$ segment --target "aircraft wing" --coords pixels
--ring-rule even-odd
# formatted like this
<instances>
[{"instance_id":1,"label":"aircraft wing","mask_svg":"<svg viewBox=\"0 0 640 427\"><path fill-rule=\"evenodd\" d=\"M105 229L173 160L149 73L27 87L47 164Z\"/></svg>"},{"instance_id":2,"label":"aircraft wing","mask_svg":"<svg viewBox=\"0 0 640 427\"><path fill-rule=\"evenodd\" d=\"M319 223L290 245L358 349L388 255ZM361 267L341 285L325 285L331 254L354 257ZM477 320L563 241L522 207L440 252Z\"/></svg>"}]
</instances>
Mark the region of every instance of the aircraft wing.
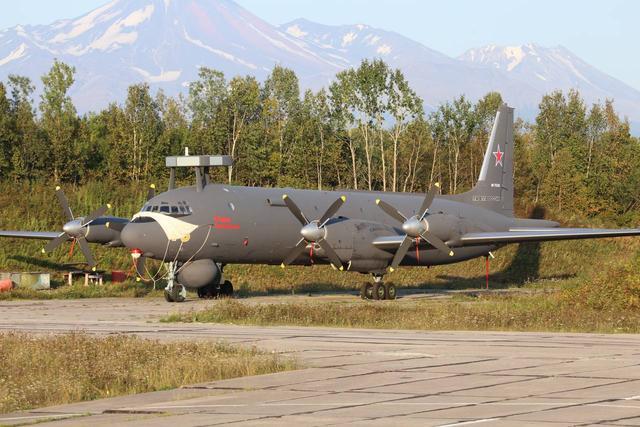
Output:
<instances>
[{"instance_id":1,"label":"aircraft wing","mask_svg":"<svg viewBox=\"0 0 640 427\"><path fill-rule=\"evenodd\" d=\"M574 228L515 228L508 231L486 232L467 233L463 235L455 242L454 246L464 246L502 244L530 242L583 239L634 236L640 235L640 229L596 229ZM398 248L405 236L385 236L377 238L373 241L374 246L384 249Z\"/></svg>"},{"instance_id":2,"label":"aircraft wing","mask_svg":"<svg viewBox=\"0 0 640 427\"><path fill-rule=\"evenodd\" d=\"M503 232L490 232L468 233L460 237L463 246L482 244L501 244L527 242L532 242L564 240L600 238L631 236L640 235L640 229L599 229L567 228L533 229L520 229Z\"/></svg>"},{"instance_id":3,"label":"aircraft wing","mask_svg":"<svg viewBox=\"0 0 640 427\"><path fill-rule=\"evenodd\" d=\"M58 237L62 233L58 232L47 232L25 231L4 231L0 230L0 237L14 238L27 239L52 240Z\"/></svg>"}]
</instances>

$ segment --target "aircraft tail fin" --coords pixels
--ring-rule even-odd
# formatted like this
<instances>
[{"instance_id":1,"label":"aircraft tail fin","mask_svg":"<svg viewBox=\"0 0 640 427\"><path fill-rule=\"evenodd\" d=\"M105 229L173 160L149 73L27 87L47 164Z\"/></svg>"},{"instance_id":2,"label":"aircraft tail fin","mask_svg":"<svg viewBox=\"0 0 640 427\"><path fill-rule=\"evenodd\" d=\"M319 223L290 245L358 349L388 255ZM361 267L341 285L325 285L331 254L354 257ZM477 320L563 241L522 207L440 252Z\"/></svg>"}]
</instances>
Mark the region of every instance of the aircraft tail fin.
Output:
<instances>
[{"instance_id":1,"label":"aircraft tail fin","mask_svg":"<svg viewBox=\"0 0 640 427\"><path fill-rule=\"evenodd\" d=\"M466 202L492 210L507 216L513 217L514 186L513 181L514 133L514 109L503 103L498 109L489 140L477 184L469 192L462 194Z\"/></svg>"}]
</instances>

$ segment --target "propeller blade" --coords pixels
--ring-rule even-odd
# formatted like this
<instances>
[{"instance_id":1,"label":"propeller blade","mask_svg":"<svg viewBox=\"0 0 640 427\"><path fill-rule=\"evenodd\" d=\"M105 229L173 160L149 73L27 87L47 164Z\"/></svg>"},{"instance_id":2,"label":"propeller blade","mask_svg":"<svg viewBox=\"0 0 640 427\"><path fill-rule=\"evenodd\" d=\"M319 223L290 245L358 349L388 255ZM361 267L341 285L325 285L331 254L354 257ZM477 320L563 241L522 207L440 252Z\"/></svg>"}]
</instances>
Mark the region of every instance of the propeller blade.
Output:
<instances>
[{"instance_id":1,"label":"propeller blade","mask_svg":"<svg viewBox=\"0 0 640 427\"><path fill-rule=\"evenodd\" d=\"M145 277L146 270L145 272L146 257L142 256L141 256L136 260L135 259L134 263L137 275L141 278Z\"/></svg>"},{"instance_id":2,"label":"propeller blade","mask_svg":"<svg viewBox=\"0 0 640 427\"><path fill-rule=\"evenodd\" d=\"M65 195L61 187L57 186L56 189L56 195L58 199L62 209L63 214L67 220L67 221L71 221L75 219L72 212L69 206L68 200Z\"/></svg>"},{"instance_id":3,"label":"propeller blade","mask_svg":"<svg viewBox=\"0 0 640 427\"><path fill-rule=\"evenodd\" d=\"M89 247L88 243L84 237L78 237L77 240L79 246L86 260L89 267L95 267L97 264L93 256Z\"/></svg>"},{"instance_id":4,"label":"propeller blade","mask_svg":"<svg viewBox=\"0 0 640 427\"><path fill-rule=\"evenodd\" d=\"M401 223L407 222L407 218L395 208L389 204L377 198L376 203L385 213L386 213Z\"/></svg>"},{"instance_id":5,"label":"propeller blade","mask_svg":"<svg viewBox=\"0 0 640 427\"><path fill-rule=\"evenodd\" d=\"M426 215L428 210L432 203L439 188L439 183L437 183L430 188L424 199L419 211L418 210L420 220L424 219Z\"/></svg>"},{"instance_id":6,"label":"propeller blade","mask_svg":"<svg viewBox=\"0 0 640 427\"><path fill-rule=\"evenodd\" d=\"M406 255L412 243L412 239L407 235L396 252L388 269L392 272L397 268Z\"/></svg>"},{"instance_id":7,"label":"propeller blade","mask_svg":"<svg viewBox=\"0 0 640 427\"><path fill-rule=\"evenodd\" d=\"M442 252L452 257L454 254L450 247L445 244L442 240L429 231L425 231L425 232L421 234L421 237L427 241L430 244Z\"/></svg>"},{"instance_id":8,"label":"propeller blade","mask_svg":"<svg viewBox=\"0 0 640 427\"><path fill-rule=\"evenodd\" d=\"M83 221L83 227L89 224L99 217L103 216L111 207L111 206L112 205L108 204L106 205L101 207L92 212L89 216L85 217Z\"/></svg>"},{"instance_id":9,"label":"propeller blade","mask_svg":"<svg viewBox=\"0 0 640 427\"><path fill-rule=\"evenodd\" d=\"M323 227L337 212L340 208L346 201L346 196L342 196L336 200L327 210L322 217L318 220L319 227Z\"/></svg>"},{"instance_id":10,"label":"propeller blade","mask_svg":"<svg viewBox=\"0 0 640 427\"><path fill-rule=\"evenodd\" d=\"M304 240L306 239L301 239L293 249L287 256L283 262L282 261L281 267L284 268L285 266L290 264L297 259L300 254L304 251L308 243Z\"/></svg>"},{"instance_id":11,"label":"propeller blade","mask_svg":"<svg viewBox=\"0 0 640 427\"><path fill-rule=\"evenodd\" d=\"M155 184L151 184L149 187L147 194L146 200L148 201L153 198L155 197L155 192L156 188Z\"/></svg>"},{"instance_id":12,"label":"propeller blade","mask_svg":"<svg viewBox=\"0 0 640 427\"><path fill-rule=\"evenodd\" d=\"M328 257L332 265L337 269L341 271L345 269L341 260L337 254L327 241L323 239L317 242L324 251L326 256Z\"/></svg>"},{"instance_id":13,"label":"propeller blade","mask_svg":"<svg viewBox=\"0 0 640 427\"><path fill-rule=\"evenodd\" d=\"M71 237L64 232L59 235L59 236L52 240L42 249L43 253L51 252L54 250L63 243L69 240L70 238Z\"/></svg>"},{"instance_id":14,"label":"propeller blade","mask_svg":"<svg viewBox=\"0 0 640 427\"><path fill-rule=\"evenodd\" d=\"M291 199L288 195L284 194L282 198L284 202L291 212L298 220L303 226L308 224L309 222L303 213L299 208Z\"/></svg>"}]
</instances>

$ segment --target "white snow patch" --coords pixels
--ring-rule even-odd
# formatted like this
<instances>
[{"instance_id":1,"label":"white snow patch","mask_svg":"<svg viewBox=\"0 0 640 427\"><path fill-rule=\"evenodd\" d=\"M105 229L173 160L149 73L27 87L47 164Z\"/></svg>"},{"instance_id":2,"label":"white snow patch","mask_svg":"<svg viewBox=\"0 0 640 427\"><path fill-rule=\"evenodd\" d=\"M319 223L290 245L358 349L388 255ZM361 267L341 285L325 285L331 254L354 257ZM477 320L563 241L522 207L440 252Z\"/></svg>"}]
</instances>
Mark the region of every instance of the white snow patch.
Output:
<instances>
[{"instance_id":1,"label":"white snow patch","mask_svg":"<svg viewBox=\"0 0 640 427\"><path fill-rule=\"evenodd\" d=\"M155 5L151 4L142 9L133 12L129 15L122 21L122 25L126 27L131 27L136 26L144 22L152 16L155 9Z\"/></svg>"},{"instance_id":2,"label":"white snow patch","mask_svg":"<svg viewBox=\"0 0 640 427\"><path fill-rule=\"evenodd\" d=\"M350 63L349 59L346 58L342 56L334 54L328 53L327 55L332 58L342 61L346 63Z\"/></svg>"},{"instance_id":3,"label":"white snow patch","mask_svg":"<svg viewBox=\"0 0 640 427\"><path fill-rule=\"evenodd\" d=\"M63 20L56 21L55 23L51 25L52 28L57 30L62 28L68 25L71 21L67 19L63 19Z\"/></svg>"},{"instance_id":4,"label":"white snow patch","mask_svg":"<svg viewBox=\"0 0 640 427\"><path fill-rule=\"evenodd\" d=\"M514 47L505 47L504 52L505 56L511 61L507 66L507 71L511 71L517 66L521 63L525 56L526 56L521 46L516 46Z\"/></svg>"},{"instance_id":5,"label":"white snow patch","mask_svg":"<svg viewBox=\"0 0 640 427\"><path fill-rule=\"evenodd\" d=\"M370 34L366 36L364 40L370 45L374 45L378 43L381 39L381 37L376 35L375 35Z\"/></svg>"},{"instance_id":6,"label":"white snow patch","mask_svg":"<svg viewBox=\"0 0 640 427\"><path fill-rule=\"evenodd\" d=\"M227 60L238 63L247 67L251 69L257 69L256 65L249 62L236 57L229 53L212 47L207 45L200 40L191 38L185 29L183 29L185 39L189 42L197 46L215 54L222 57Z\"/></svg>"},{"instance_id":7,"label":"white snow patch","mask_svg":"<svg viewBox=\"0 0 640 427\"><path fill-rule=\"evenodd\" d=\"M565 66L571 70L574 75L583 80L589 84L595 86L595 85L586 78L574 65L571 61L570 59L566 58L561 55L557 53L553 53L552 56L553 59L560 62Z\"/></svg>"},{"instance_id":8,"label":"white snow patch","mask_svg":"<svg viewBox=\"0 0 640 427\"><path fill-rule=\"evenodd\" d=\"M171 71L163 71L158 75L152 75L147 71L137 67L130 67L135 71L142 75L149 83L159 83L176 81L180 77L181 73L181 70Z\"/></svg>"},{"instance_id":9,"label":"white snow patch","mask_svg":"<svg viewBox=\"0 0 640 427\"><path fill-rule=\"evenodd\" d=\"M105 50L125 44L133 44L137 39L138 33L134 31L130 32L122 32L126 27L136 27L151 17L156 7L152 4L142 9L136 10L123 19L119 20L110 26L103 35L93 42L85 49L83 53L90 49Z\"/></svg>"},{"instance_id":10,"label":"white snow patch","mask_svg":"<svg viewBox=\"0 0 640 427\"><path fill-rule=\"evenodd\" d=\"M118 15L119 12L108 14L104 14L118 2L115 0L107 4L94 10L83 17L71 23L72 27L70 31L58 33L55 37L50 40L51 43L62 43L79 36L93 28L96 24L107 21Z\"/></svg>"},{"instance_id":11,"label":"white snow patch","mask_svg":"<svg viewBox=\"0 0 640 427\"><path fill-rule=\"evenodd\" d=\"M344 47L345 47L353 43L357 38L358 37L356 33L352 32L349 32L343 36L341 45Z\"/></svg>"},{"instance_id":12,"label":"white snow patch","mask_svg":"<svg viewBox=\"0 0 640 427\"><path fill-rule=\"evenodd\" d=\"M166 13L171 5L172 0L164 0L165 13Z\"/></svg>"},{"instance_id":13,"label":"white snow patch","mask_svg":"<svg viewBox=\"0 0 640 427\"><path fill-rule=\"evenodd\" d=\"M309 33L304 31L300 28L298 24L296 24L291 26L286 29L286 32L292 36L297 38L301 38L307 35Z\"/></svg>"},{"instance_id":14,"label":"white snow patch","mask_svg":"<svg viewBox=\"0 0 640 427\"><path fill-rule=\"evenodd\" d=\"M21 43L20 46L13 51L6 57L2 59L0 59L0 66L2 66L10 62L20 58L24 56L26 52L28 47L25 43Z\"/></svg>"},{"instance_id":15,"label":"white snow patch","mask_svg":"<svg viewBox=\"0 0 640 427\"><path fill-rule=\"evenodd\" d=\"M391 46L387 44L382 44L384 45L379 46L376 51L379 54L383 55L387 55L392 52L392 48Z\"/></svg>"},{"instance_id":16,"label":"white snow patch","mask_svg":"<svg viewBox=\"0 0 640 427\"><path fill-rule=\"evenodd\" d=\"M21 25L17 25L15 28L16 32L19 36L26 37L28 36L23 26Z\"/></svg>"},{"instance_id":17,"label":"white snow patch","mask_svg":"<svg viewBox=\"0 0 640 427\"><path fill-rule=\"evenodd\" d=\"M358 24L357 23L356 28L361 31L366 28L367 28L367 26L363 24Z\"/></svg>"},{"instance_id":18,"label":"white snow patch","mask_svg":"<svg viewBox=\"0 0 640 427\"><path fill-rule=\"evenodd\" d=\"M538 73L535 73L536 76L540 79L544 81L548 80L545 78L547 77L545 77L542 75Z\"/></svg>"}]
</instances>

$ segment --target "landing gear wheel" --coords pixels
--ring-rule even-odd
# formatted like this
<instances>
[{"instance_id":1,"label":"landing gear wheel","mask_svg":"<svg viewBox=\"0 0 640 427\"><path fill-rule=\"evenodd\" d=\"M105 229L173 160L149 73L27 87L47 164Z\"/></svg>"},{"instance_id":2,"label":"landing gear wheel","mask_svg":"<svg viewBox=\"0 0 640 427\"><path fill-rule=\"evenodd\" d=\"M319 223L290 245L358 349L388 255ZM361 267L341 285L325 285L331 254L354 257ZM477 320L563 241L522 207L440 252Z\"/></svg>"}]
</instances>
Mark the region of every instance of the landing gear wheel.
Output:
<instances>
[{"instance_id":1,"label":"landing gear wheel","mask_svg":"<svg viewBox=\"0 0 640 427\"><path fill-rule=\"evenodd\" d=\"M373 299L376 300L384 300L386 296L386 292L385 285L381 283L375 283L373 286Z\"/></svg>"},{"instance_id":2,"label":"landing gear wheel","mask_svg":"<svg viewBox=\"0 0 640 427\"><path fill-rule=\"evenodd\" d=\"M369 299L373 299L373 285L370 283L363 283L361 286L360 293L360 297L365 300Z\"/></svg>"},{"instance_id":3,"label":"landing gear wheel","mask_svg":"<svg viewBox=\"0 0 640 427\"><path fill-rule=\"evenodd\" d=\"M173 302L175 302L180 303L185 301L186 297L186 288L182 285L176 284L175 283L170 292L170 296Z\"/></svg>"},{"instance_id":4,"label":"landing gear wheel","mask_svg":"<svg viewBox=\"0 0 640 427\"><path fill-rule=\"evenodd\" d=\"M203 287L197 289L198 297L202 299L214 299L218 297L219 293L219 288L217 284L210 284Z\"/></svg>"},{"instance_id":5,"label":"landing gear wheel","mask_svg":"<svg viewBox=\"0 0 640 427\"><path fill-rule=\"evenodd\" d=\"M227 297L232 297L234 291L233 286L231 282L227 280L220 286L220 296Z\"/></svg>"},{"instance_id":6,"label":"landing gear wheel","mask_svg":"<svg viewBox=\"0 0 640 427\"><path fill-rule=\"evenodd\" d=\"M385 284L385 288L386 299L391 300L395 300L397 297L397 293L395 285L391 284Z\"/></svg>"},{"instance_id":7,"label":"landing gear wheel","mask_svg":"<svg viewBox=\"0 0 640 427\"><path fill-rule=\"evenodd\" d=\"M176 282L176 274L178 266L175 262L168 263L168 268L167 285L164 290L164 297L167 302L184 302L187 294L186 289L184 286Z\"/></svg>"}]
</instances>

